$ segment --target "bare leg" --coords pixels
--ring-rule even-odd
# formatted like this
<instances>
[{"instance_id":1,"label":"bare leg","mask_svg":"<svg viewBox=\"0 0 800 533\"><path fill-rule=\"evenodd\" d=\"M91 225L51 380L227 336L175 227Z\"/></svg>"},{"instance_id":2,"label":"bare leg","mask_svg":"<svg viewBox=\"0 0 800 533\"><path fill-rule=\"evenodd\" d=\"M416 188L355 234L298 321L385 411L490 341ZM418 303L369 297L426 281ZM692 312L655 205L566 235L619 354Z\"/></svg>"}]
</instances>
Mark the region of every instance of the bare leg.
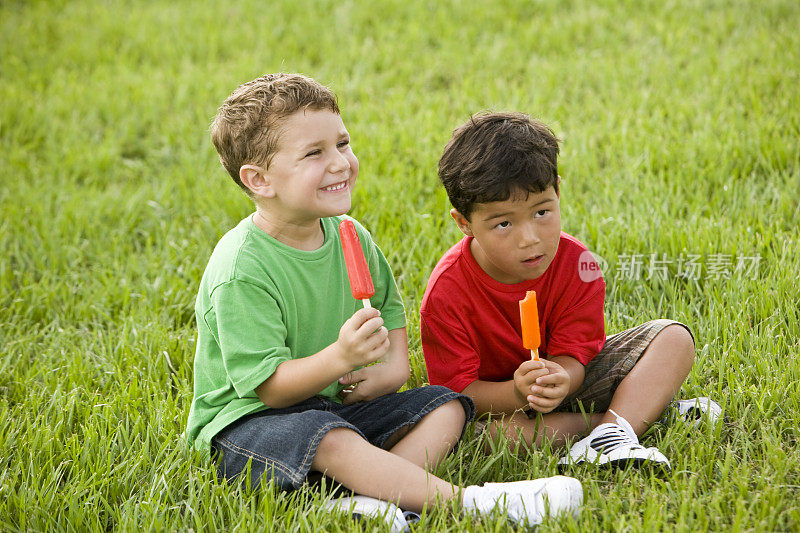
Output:
<instances>
[{"instance_id":1,"label":"bare leg","mask_svg":"<svg viewBox=\"0 0 800 533\"><path fill-rule=\"evenodd\" d=\"M695 347L690 334L683 326L669 325L658 334L628 375L622 380L613 397L610 408L628 421L639 436L658 418L677 392L691 370L694 361ZM616 417L608 411L599 423L615 422Z\"/></svg>"},{"instance_id":2,"label":"bare leg","mask_svg":"<svg viewBox=\"0 0 800 533\"><path fill-rule=\"evenodd\" d=\"M570 438L587 434L591 429L599 424L604 413L573 413L565 412L546 414L530 419L525 414L520 413L492 422L487 429L492 437L502 432L512 445L516 443L520 435L527 444L540 445L546 440L550 440L554 446L563 446Z\"/></svg>"},{"instance_id":3,"label":"bare leg","mask_svg":"<svg viewBox=\"0 0 800 533\"><path fill-rule=\"evenodd\" d=\"M393 453L423 468L432 469L451 451L460 438L464 425L466 416L463 406L459 400L452 400L436 409L428 414L410 430L406 429L399 431L387 441L387 448Z\"/></svg>"},{"instance_id":4,"label":"bare leg","mask_svg":"<svg viewBox=\"0 0 800 533\"><path fill-rule=\"evenodd\" d=\"M457 494L460 488L426 472L422 467L400 456L372 445L355 432L346 428L335 428L325 435L317 448L317 452L312 462L312 469L321 472L357 493L395 503L402 508L420 513L425 505L432 506L437 500L441 502L449 500Z\"/></svg>"}]
</instances>

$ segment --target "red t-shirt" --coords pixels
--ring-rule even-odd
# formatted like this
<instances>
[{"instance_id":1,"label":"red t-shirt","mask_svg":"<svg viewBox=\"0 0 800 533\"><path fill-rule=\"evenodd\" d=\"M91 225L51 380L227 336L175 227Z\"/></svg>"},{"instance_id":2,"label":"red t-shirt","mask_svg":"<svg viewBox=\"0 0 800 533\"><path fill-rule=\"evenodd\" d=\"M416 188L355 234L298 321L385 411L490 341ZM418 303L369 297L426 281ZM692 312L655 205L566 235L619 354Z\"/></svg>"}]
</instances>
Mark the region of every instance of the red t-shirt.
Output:
<instances>
[{"instance_id":1,"label":"red t-shirt","mask_svg":"<svg viewBox=\"0 0 800 533\"><path fill-rule=\"evenodd\" d=\"M465 237L445 253L431 274L421 306L421 338L430 384L446 386L458 393L475 380L496 382L510 380L521 363L531 358L530 352L522 345L519 302L529 290L536 290L540 325L541 343L539 353L549 357L565 355L572 356L585 365L599 353L605 342L604 310L605 283L601 276L584 283L579 270L579 259L594 262L590 255L580 256L588 250L580 241L562 231L555 259L541 277L516 284L504 284L493 279L480 268L470 250L471 237ZM593 275L583 275L589 280Z\"/></svg>"}]
</instances>

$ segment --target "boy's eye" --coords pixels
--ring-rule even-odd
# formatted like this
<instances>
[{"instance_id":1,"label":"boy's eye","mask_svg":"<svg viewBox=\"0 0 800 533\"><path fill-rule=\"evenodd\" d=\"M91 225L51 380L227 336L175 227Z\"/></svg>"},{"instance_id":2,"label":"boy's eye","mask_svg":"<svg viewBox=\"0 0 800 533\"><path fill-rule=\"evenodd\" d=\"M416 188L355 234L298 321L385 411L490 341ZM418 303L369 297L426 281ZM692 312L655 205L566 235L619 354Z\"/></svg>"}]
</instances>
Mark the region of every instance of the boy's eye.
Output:
<instances>
[{"instance_id":1,"label":"boy's eye","mask_svg":"<svg viewBox=\"0 0 800 533\"><path fill-rule=\"evenodd\" d=\"M511 222L505 221L498 223L495 227L503 229L509 227Z\"/></svg>"},{"instance_id":2,"label":"boy's eye","mask_svg":"<svg viewBox=\"0 0 800 533\"><path fill-rule=\"evenodd\" d=\"M545 216L548 212L548 210L544 209L543 209L536 212L535 217L539 218Z\"/></svg>"}]
</instances>

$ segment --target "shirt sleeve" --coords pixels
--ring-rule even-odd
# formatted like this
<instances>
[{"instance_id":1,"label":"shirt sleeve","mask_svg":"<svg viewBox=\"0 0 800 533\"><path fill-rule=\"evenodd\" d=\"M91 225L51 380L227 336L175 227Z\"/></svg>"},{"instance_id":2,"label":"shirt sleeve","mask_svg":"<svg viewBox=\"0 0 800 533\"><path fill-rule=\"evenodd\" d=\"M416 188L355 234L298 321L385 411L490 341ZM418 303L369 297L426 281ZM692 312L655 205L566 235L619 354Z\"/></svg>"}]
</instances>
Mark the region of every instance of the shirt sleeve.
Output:
<instances>
[{"instance_id":1,"label":"shirt sleeve","mask_svg":"<svg viewBox=\"0 0 800 533\"><path fill-rule=\"evenodd\" d=\"M278 365L292 357L286 344L287 330L282 319L282 314L277 302L266 289L244 281L234 280L218 286L211 295L216 325L208 324L210 329L217 334L225 371L236 392L239 397L252 396L254 389L274 373Z\"/></svg>"},{"instance_id":2,"label":"shirt sleeve","mask_svg":"<svg viewBox=\"0 0 800 533\"><path fill-rule=\"evenodd\" d=\"M584 365L588 364L601 350L605 342L604 306L605 290L605 284L601 279L599 283L595 283L590 290L583 294L568 306L555 315L549 327L549 336L547 344L547 356L572 356Z\"/></svg>"},{"instance_id":3,"label":"shirt sleeve","mask_svg":"<svg viewBox=\"0 0 800 533\"><path fill-rule=\"evenodd\" d=\"M365 229L369 245L367 251L368 265L372 276L376 294L370 299L374 306L380 310L385 326L388 330L404 328L406 324L405 308L391 269L383 253Z\"/></svg>"},{"instance_id":4,"label":"shirt sleeve","mask_svg":"<svg viewBox=\"0 0 800 533\"><path fill-rule=\"evenodd\" d=\"M445 386L456 392L462 392L467 385L479 379L478 371L480 366L480 359L463 325L456 320L448 321L426 314L422 314L420 327L421 331L421 341L430 384Z\"/></svg>"}]
</instances>

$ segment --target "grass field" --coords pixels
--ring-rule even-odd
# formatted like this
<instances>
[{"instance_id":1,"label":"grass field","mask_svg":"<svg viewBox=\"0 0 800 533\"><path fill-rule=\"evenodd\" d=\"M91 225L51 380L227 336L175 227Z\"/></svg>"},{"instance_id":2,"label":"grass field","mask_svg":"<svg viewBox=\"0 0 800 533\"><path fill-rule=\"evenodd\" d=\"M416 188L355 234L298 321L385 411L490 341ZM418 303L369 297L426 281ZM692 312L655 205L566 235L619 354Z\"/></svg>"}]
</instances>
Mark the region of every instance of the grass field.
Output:
<instances>
[{"instance_id":1,"label":"grass field","mask_svg":"<svg viewBox=\"0 0 800 533\"><path fill-rule=\"evenodd\" d=\"M418 309L428 275L439 257L459 236L435 173L437 159L453 128L479 109L520 110L542 118L563 138L561 165L563 226L607 261L607 329L611 333L654 317L672 317L694 327L698 355L683 396L711 395L726 408L726 424L688 433L680 427L655 425L643 441L660 447L674 463L666 479L644 472L573 472L585 485L585 505L580 519L549 522L540 531L788 531L800 529L800 373L796 356L800 350L800 208L800 5L795 0L735 1L352 2L224 2L6 1L0 3L0 473L0 530L115 530L358 531L359 525L319 512L320 493L249 492L221 484L203 459L187 451L180 441L191 397L194 332L193 302L205 262L219 237L253 209L217 162L206 131L219 103L239 84L267 72L283 70L308 73L336 91L362 167L351 213L370 229L393 268L408 310L413 387L427 381L419 341ZM559 451L547 448L520 456L500 449L488 457L469 439L436 473L459 484L554 475ZM474 523L445 511L428 512L418 531L506 530L500 519Z\"/></svg>"}]
</instances>

